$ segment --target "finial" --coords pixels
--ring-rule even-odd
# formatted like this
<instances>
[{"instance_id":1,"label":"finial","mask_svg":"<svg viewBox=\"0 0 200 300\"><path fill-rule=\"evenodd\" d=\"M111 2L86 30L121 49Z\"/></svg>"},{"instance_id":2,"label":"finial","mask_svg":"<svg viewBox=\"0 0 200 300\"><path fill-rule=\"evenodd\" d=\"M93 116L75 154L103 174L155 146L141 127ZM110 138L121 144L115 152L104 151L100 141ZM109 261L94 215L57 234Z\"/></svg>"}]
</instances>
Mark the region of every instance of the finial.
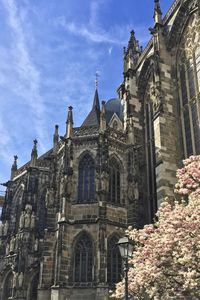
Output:
<instances>
[{"instance_id":1,"label":"finial","mask_svg":"<svg viewBox=\"0 0 200 300\"><path fill-rule=\"evenodd\" d=\"M12 165L11 172L11 180L15 177L17 170L17 162L18 156L16 155L14 155L14 161Z\"/></svg>"},{"instance_id":2,"label":"finial","mask_svg":"<svg viewBox=\"0 0 200 300\"><path fill-rule=\"evenodd\" d=\"M59 126L57 125L55 125L55 129L53 139L53 149L56 150L58 144L59 138L58 130Z\"/></svg>"},{"instance_id":3,"label":"finial","mask_svg":"<svg viewBox=\"0 0 200 300\"><path fill-rule=\"evenodd\" d=\"M106 110L105 106L106 102L104 101L102 101L102 110L100 116L100 128L102 132L106 130Z\"/></svg>"},{"instance_id":4,"label":"finial","mask_svg":"<svg viewBox=\"0 0 200 300\"><path fill-rule=\"evenodd\" d=\"M33 140L34 145L34 149L38 148L37 147L37 144L38 142L36 138L35 140Z\"/></svg>"},{"instance_id":5,"label":"finial","mask_svg":"<svg viewBox=\"0 0 200 300\"><path fill-rule=\"evenodd\" d=\"M154 0L154 18L155 24L160 24L164 23L162 21L162 12L160 7L160 3L159 0Z\"/></svg>"},{"instance_id":6,"label":"finial","mask_svg":"<svg viewBox=\"0 0 200 300\"><path fill-rule=\"evenodd\" d=\"M34 141L33 139L33 143L34 143L31 155L31 165L32 167L36 166L37 156L38 158L37 148L37 144L38 142L36 138Z\"/></svg>"},{"instance_id":7,"label":"finial","mask_svg":"<svg viewBox=\"0 0 200 300\"><path fill-rule=\"evenodd\" d=\"M73 112L72 114L73 107L71 106L68 107L68 112L66 124L66 130L67 138L71 138L73 135Z\"/></svg>"},{"instance_id":8,"label":"finial","mask_svg":"<svg viewBox=\"0 0 200 300\"><path fill-rule=\"evenodd\" d=\"M130 33L132 37L133 36L135 35L135 31L133 30L132 29Z\"/></svg>"},{"instance_id":9,"label":"finial","mask_svg":"<svg viewBox=\"0 0 200 300\"><path fill-rule=\"evenodd\" d=\"M96 71L95 76L95 88L98 89L99 82L99 78L98 80L99 76L100 78L99 71Z\"/></svg>"},{"instance_id":10,"label":"finial","mask_svg":"<svg viewBox=\"0 0 200 300\"><path fill-rule=\"evenodd\" d=\"M14 163L17 164L17 162L18 156L16 155L14 155Z\"/></svg>"}]
</instances>

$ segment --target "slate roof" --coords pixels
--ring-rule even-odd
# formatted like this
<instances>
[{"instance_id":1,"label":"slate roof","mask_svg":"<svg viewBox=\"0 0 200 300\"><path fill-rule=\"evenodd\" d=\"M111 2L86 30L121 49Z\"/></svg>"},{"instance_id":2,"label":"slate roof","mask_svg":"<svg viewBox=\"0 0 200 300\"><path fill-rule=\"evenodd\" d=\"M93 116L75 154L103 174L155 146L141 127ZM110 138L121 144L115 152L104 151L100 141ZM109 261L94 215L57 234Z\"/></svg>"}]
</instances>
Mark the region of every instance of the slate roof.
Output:
<instances>
[{"instance_id":1,"label":"slate roof","mask_svg":"<svg viewBox=\"0 0 200 300\"><path fill-rule=\"evenodd\" d=\"M84 121L81 126L90 126L99 125L100 123L100 107L99 100L98 91L96 88L95 93L93 103L92 109Z\"/></svg>"}]
</instances>

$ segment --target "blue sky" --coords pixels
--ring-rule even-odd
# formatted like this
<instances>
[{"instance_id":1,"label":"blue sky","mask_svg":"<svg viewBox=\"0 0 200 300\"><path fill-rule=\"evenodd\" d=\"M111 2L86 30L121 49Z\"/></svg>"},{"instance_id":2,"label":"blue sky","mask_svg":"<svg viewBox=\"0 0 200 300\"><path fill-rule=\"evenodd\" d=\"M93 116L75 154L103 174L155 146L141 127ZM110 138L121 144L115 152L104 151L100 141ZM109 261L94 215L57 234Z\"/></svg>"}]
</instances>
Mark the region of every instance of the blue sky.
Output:
<instances>
[{"instance_id":1,"label":"blue sky","mask_svg":"<svg viewBox=\"0 0 200 300\"><path fill-rule=\"evenodd\" d=\"M153 0L58 0L0 0L0 134L0 183L9 180L11 166L14 154L18 155L18 166L23 165L30 157L33 139L38 138L38 149L40 155L52 147L52 137L55 123L59 125L59 134L64 135L67 106L72 105L74 109L74 120L75 126L79 126L91 108L94 92L94 77L96 70L100 72L99 95L101 100L107 100L116 96L116 90L122 81L123 63L123 46L127 45L131 29L134 29L141 45L145 46L150 37L148 28L153 25ZM161 5L164 15L169 8L173 0L161 0Z\"/></svg>"}]
</instances>

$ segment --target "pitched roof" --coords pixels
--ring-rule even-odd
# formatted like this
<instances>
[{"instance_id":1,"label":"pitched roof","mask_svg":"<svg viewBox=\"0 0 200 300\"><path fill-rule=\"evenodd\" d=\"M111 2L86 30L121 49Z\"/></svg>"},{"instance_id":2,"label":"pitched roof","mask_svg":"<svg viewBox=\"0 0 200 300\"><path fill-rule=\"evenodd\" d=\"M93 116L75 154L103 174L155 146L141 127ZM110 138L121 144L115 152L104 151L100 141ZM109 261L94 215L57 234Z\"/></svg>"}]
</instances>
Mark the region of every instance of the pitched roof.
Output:
<instances>
[{"instance_id":1,"label":"pitched roof","mask_svg":"<svg viewBox=\"0 0 200 300\"><path fill-rule=\"evenodd\" d=\"M84 121L81 126L90 126L99 125L100 121L100 105L99 100L98 91L96 88L95 93L93 103L92 109Z\"/></svg>"}]
</instances>

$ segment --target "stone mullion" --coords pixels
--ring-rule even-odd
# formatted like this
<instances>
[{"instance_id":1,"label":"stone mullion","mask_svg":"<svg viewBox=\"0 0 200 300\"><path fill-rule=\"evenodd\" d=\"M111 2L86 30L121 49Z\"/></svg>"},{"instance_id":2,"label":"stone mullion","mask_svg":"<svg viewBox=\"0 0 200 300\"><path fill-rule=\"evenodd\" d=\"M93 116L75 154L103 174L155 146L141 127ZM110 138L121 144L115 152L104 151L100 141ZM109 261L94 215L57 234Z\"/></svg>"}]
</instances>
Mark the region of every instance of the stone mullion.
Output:
<instances>
[{"instance_id":1,"label":"stone mullion","mask_svg":"<svg viewBox=\"0 0 200 300\"><path fill-rule=\"evenodd\" d=\"M180 113L181 123L182 135L184 151L184 156L186 157L187 152L186 139L185 133L184 120L184 116L183 111L184 111L182 95L181 84L180 76L180 72L178 72L178 87L179 97ZM185 66L184 67L185 69Z\"/></svg>"},{"instance_id":2,"label":"stone mullion","mask_svg":"<svg viewBox=\"0 0 200 300\"><path fill-rule=\"evenodd\" d=\"M192 147L193 153L195 152L195 148L194 131L192 119L191 105L191 101L192 101L190 94L189 88L189 84L188 69L189 71L190 66L189 64L189 68L188 67L187 65L186 70L186 85L187 89L188 103L189 118L190 124L191 133ZM188 157L188 152L187 155ZM190 62L188 63L190 64Z\"/></svg>"}]
</instances>

